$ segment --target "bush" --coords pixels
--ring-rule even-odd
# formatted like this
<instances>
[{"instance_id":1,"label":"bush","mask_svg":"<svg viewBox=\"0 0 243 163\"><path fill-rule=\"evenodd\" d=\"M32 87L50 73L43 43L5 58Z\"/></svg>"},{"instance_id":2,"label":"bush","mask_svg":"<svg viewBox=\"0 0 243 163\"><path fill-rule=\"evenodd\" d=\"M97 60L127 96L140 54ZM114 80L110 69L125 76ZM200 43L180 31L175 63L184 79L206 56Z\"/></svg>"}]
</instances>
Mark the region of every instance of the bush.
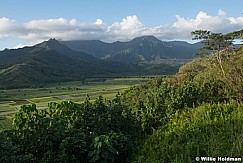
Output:
<instances>
[{"instance_id":1,"label":"bush","mask_svg":"<svg viewBox=\"0 0 243 163\"><path fill-rule=\"evenodd\" d=\"M112 162L120 160L124 162L129 162L134 151L136 142L139 138L141 129L139 124L134 117L130 110L121 104L119 97L118 95L114 100L105 103L101 96L93 103L91 103L88 98L83 104L78 104L68 101L64 101L60 103L52 103L48 104L48 109L40 110L37 109L35 104L22 106L20 110L14 117L14 129L2 134L3 138L0 142L0 146L5 150L0 150L0 156L2 162L22 162L19 160L24 160L27 162L86 162L90 161L93 162L105 161ZM13 157L9 158L5 156L13 155L11 154L14 153Z\"/></svg>"}]
</instances>

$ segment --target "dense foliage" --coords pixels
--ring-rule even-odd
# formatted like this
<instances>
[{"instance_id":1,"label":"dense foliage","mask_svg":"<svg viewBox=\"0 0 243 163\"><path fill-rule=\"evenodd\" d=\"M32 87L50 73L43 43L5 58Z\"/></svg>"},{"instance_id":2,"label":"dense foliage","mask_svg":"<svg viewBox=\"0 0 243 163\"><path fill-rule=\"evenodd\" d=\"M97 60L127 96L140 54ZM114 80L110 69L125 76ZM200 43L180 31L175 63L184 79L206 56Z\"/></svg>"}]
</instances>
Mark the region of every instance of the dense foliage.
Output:
<instances>
[{"instance_id":1,"label":"dense foliage","mask_svg":"<svg viewBox=\"0 0 243 163\"><path fill-rule=\"evenodd\" d=\"M212 78L212 79L208 81L203 83L199 82L195 82L190 78L184 81L179 82L175 81L177 79L171 78L157 79L150 82L141 86L137 86L130 89L123 93L122 99L125 105L133 109L132 110L136 116L142 123L143 130L146 134L150 134L160 126L168 122L170 115L173 115L176 111L181 110L188 108L192 108L200 105L204 103L222 102L230 100L226 96L224 90L223 92L224 83Z\"/></svg>"},{"instance_id":2,"label":"dense foliage","mask_svg":"<svg viewBox=\"0 0 243 163\"><path fill-rule=\"evenodd\" d=\"M135 148L135 143L141 134L139 134L141 130L139 123L134 117L129 109L123 106L119 101L119 95L112 101L105 102L100 96L94 103L90 103L88 99L82 105L71 102L53 103L49 104L48 109L38 110L35 105L24 105L15 116L14 121L14 130L11 130L1 133L0 152L0 162L83 162L99 162L103 161L112 162L116 162L119 160L126 162L131 159L131 157Z\"/></svg>"}]
</instances>

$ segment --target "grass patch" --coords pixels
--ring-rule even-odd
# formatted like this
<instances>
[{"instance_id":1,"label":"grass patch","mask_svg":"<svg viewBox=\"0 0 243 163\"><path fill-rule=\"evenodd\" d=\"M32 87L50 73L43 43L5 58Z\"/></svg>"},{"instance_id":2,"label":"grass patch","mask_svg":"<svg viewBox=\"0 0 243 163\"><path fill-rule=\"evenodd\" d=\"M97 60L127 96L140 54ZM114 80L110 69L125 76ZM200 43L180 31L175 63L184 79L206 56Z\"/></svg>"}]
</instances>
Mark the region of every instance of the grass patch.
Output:
<instances>
[{"instance_id":1,"label":"grass patch","mask_svg":"<svg viewBox=\"0 0 243 163\"><path fill-rule=\"evenodd\" d=\"M85 80L84 82L82 81L65 82L48 84L46 87L42 88L20 89L0 90L0 115L4 116L5 115L12 114L16 113L21 106L25 104L35 103L38 108L42 109L47 107L48 103L53 102L58 102L71 100L72 102L82 103L88 94L91 100L91 101L95 99L101 95L106 99L110 99L114 98L116 94L131 86L145 82L150 80L153 78L149 78L143 77L145 78L119 78L115 79L109 78L110 79L102 78L90 78ZM9 119L3 119L3 121L7 121ZM0 124L2 121L0 119ZM9 125L4 125L7 127Z\"/></svg>"},{"instance_id":2,"label":"grass patch","mask_svg":"<svg viewBox=\"0 0 243 163\"><path fill-rule=\"evenodd\" d=\"M191 110L180 113L176 113L168 124L158 130L145 141L142 144L138 155L137 156L136 161L141 162L195 162L195 158L198 157L208 156L213 157L223 156L232 157L242 157L243 149L243 125L242 127L243 119L243 104L205 104L201 106Z\"/></svg>"},{"instance_id":3,"label":"grass patch","mask_svg":"<svg viewBox=\"0 0 243 163\"><path fill-rule=\"evenodd\" d=\"M7 115L3 116L0 116L0 132L1 132L6 129L12 129L13 128L12 123L13 120L11 116L5 116Z\"/></svg>"},{"instance_id":4,"label":"grass patch","mask_svg":"<svg viewBox=\"0 0 243 163\"><path fill-rule=\"evenodd\" d=\"M0 114L8 113L9 112L16 111L17 109L15 107L11 106L11 102L10 105L6 105L5 103L5 105L1 105L0 108Z\"/></svg>"}]
</instances>

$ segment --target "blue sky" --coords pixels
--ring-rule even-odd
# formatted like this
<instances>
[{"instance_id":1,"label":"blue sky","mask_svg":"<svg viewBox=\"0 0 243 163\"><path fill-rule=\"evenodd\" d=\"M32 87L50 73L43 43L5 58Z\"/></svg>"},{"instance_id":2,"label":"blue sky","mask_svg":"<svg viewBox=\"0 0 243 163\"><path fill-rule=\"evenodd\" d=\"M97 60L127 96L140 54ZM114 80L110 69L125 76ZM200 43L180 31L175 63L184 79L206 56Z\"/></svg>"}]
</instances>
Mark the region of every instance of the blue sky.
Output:
<instances>
[{"instance_id":1,"label":"blue sky","mask_svg":"<svg viewBox=\"0 0 243 163\"><path fill-rule=\"evenodd\" d=\"M120 1L110 0L91 0L87 1L75 0L22 0L0 0L0 49L7 48L21 47L27 45L31 45L53 37L64 40L81 39L100 39L107 42L119 41L126 41L138 36L145 35L154 35L162 40L190 40L190 31L200 28L214 31L215 32L229 32L232 30L237 30L243 27L243 0L184 0L170 0L166 1L160 0L124 0Z\"/></svg>"}]
</instances>

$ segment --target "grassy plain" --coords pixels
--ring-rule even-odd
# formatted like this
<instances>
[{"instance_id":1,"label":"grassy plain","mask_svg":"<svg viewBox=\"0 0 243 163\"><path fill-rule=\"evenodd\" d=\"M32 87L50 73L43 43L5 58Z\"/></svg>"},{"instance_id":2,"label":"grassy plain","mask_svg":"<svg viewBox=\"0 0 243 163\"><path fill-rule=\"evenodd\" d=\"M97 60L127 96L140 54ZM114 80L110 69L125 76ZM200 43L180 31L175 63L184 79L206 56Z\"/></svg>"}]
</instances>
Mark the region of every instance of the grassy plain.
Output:
<instances>
[{"instance_id":1,"label":"grassy plain","mask_svg":"<svg viewBox=\"0 0 243 163\"><path fill-rule=\"evenodd\" d=\"M112 79L94 78L87 79L84 81L79 81L60 83L55 83L49 84L42 88L32 88L20 89L0 90L0 131L6 128L11 128L12 116L19 110L22 105L27 104L35 103L38 109L41 109L47 107L48 103L53 102L58 102L66 100L70 100L77 103L82 103L87 96L88 95L92 101L100 95L107 99L112 99L117 93L122 91L127 88L134 85L149 81L153 77L148 77L138 78L132 77L134 78L116 78Z\"/></svg>"}]
</instances>

